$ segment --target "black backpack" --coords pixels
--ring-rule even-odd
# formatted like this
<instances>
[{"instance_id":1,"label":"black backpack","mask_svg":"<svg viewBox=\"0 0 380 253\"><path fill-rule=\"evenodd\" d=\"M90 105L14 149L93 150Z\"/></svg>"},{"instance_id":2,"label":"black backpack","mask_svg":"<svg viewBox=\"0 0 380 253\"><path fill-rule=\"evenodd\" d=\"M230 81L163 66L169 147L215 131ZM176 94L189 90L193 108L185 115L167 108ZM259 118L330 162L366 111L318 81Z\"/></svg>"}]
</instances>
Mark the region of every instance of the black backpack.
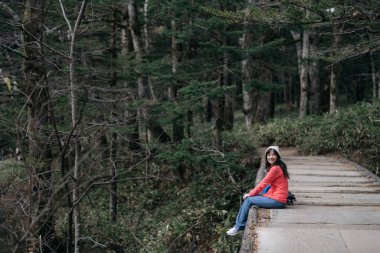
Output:
<instances>
[{"instance_id":1,"label":"black backpack","mask_svg":"<svg viewBox=\"0 0 380 253\"><path fill-rule=\"evenodd\" d=\"M293 195L290 191L288 192L287 203L289 205L293 205L294 203L295 201L296 203L296 198L294 194Z\"/></svg>"}]
</instances>

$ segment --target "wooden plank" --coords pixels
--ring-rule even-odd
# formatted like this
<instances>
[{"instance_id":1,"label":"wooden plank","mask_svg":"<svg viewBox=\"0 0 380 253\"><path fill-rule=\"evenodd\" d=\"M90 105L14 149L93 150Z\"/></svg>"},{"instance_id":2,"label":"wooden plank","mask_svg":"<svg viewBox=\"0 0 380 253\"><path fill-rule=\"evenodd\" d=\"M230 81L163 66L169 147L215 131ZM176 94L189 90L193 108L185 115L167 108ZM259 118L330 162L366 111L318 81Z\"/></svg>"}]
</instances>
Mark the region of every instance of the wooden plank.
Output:
<instances>
[{"instance_id":1,"label":"wooden plank","mask_svg":"<svg viewBox=\"0 0 380 253\"><path fill-rule=\"evenodd\" d=\"M316 176L314 175L323 176L331 176L350 177L359 177L364 176L364 174L358 171L351 170L343 171L338 169L324 170L314 169L302 168L298 168L296 169L292 168L289 172L291 177L294 175L311 175Z\"/></svg>"},{"instance_id":2,"label":"wooden plank","mask_svg":"<svg viewBox=\"0 0 380 253\"><path fill-rule=\"evenodd\" d=\"M272 209L271 212L271 224L278 223L308 224L326 224L349 225L380 225L380 212L373 210L356 210L356 211L348 209L344 210L328 209L324 210L302 209L288 209L276 210Z\"/></svg>"},{"instance_id":3,"label":"wooden plank","mask_svg":"<svg viewBox=\"0 0 380 253\"><path fill-rule=\"evenodd\" d=\"M379 200L375 199L345 199L325 198L303 198L297 197L297 201L296 204L299 205L315 205L336 206L357 206L355 205L362 206L380 206L380 204Z\"/></svg>"},{"instance_id":4,"label":"wooden plank","mask_svg":"<svg viewBox=\"0 0 380 253\"><path fill-rule=\"evenodd\" d=\"M376 186L376 185L364 187L350 186L337 186L331 187L321 186L301 185L303 186L295 185L291 186L289 190L294 193L322 193L320 192L329 193L380 193L380 186Z\"/></svg>"},{"instance_id":5,"label":"wooden plank","mask_svg":"<svg viewBox=\"0 0 380 253\"><path fill-rule=\"evenodd\" d=\"M338 199L336 200L343 199L363 200L367 199L377 201L380 203L380 194L374 193L329 193L325 194L324 192L321 192L317 193L299 193L296 197L303 198L311 198L330 199Z\"/></svg>"},{"instance_id":6,"label":"wooden plank","mask_svg":"<svg viewBox=\"0 0 380 253\"><path fill-rule=\"evenodd\" d=\"M292 182L309 182L314 183L312 182L320 183L318 182L327 183L332 183L330 182L337 183L344 183L348 184L353 183L362 183L371 182L371 179L364 177L350 177L330 176L328 177L326 176L306 175L292 175L289 181Z\"/></svg>"}]
</instances>

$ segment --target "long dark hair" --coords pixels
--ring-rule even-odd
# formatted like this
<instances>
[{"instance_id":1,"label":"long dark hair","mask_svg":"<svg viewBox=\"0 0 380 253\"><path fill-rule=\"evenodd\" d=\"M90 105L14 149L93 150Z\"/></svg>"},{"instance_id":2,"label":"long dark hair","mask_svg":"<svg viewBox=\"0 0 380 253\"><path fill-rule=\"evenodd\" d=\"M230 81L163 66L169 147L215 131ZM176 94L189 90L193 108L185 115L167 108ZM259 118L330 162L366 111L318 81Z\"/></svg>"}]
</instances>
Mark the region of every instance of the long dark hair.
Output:
<instances>
[{"instance_id":1,"label":"long dark hair","mask_svg":"<svg viewBox=\"0 0 380 253\"><path fill-rule=\"evenodd\" d=\"M271 166L272 165L268 162L267 158L267 154L272 150L276 153L278 159L277 160L273 165L273 166L278 165L282 170L284 177L289 179L290 178L289 175L287 168L287 166L281 159L281 157L275 149L268 149L265 155L266 163L266 171L270 171L269 170Z\"/></svg>"}]
</instances>

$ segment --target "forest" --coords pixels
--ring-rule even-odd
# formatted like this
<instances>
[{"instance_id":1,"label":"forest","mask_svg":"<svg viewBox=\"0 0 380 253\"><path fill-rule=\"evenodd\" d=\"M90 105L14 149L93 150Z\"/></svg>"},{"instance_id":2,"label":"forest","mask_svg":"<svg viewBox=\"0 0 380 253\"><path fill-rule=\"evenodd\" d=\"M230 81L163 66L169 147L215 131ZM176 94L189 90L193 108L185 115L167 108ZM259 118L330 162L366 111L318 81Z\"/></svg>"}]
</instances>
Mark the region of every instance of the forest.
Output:
<instances>
[{"instance_id":1,"label":"forest","mask_svg":"<svg viewBox=\"0 0 380 253\"><path fill-rule=\"evenodd\" d=\"M240 238L227 238L225 232L233 223L242 194L253 187L261 156L256 149L270 145L296 148L302 155L338 153L379 175L380 129L380 0L235 0L175 0L0 0L0 196L0 252L94 252L184 252L239 252Z\"/></svg>"}]
</instances>

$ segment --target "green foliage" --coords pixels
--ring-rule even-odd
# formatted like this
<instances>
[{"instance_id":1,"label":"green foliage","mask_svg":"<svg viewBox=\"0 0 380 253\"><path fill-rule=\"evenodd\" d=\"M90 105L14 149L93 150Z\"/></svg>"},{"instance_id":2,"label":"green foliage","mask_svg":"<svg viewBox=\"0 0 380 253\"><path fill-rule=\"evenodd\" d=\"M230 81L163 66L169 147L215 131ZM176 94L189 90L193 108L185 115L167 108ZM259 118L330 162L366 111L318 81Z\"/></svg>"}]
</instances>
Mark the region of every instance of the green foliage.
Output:
<instances>
[{"instance_id":1,"label":"green foliage","mask_svg":"<svg viewBox=\"0 0 380 253\"><path fill-rule=\"evenodd\" d=\"M344 154L349 158L367 166L370 170L375 171L379 164L377 156L380 150L380 102L376 101L373 103L360 103L342 110L333 115L328 114L321 116L309 116L302 120L286 119L276 119L265 125L256 125L252 131L253 137L255 141L258 145L266 146L275 143L282 146L296 146L299 150L308 154L320 154L337 151Z\"/></svg>"},{"instance_id":2,"label":"green foliage","mask_svg":"<svg viewBox=\"0 0 380 253\"><path fill-rule=\"evenodd\" d=\"M226 235L226 230L233 225L240 203L241 191L251 188L254 181L259 164L259 158L255 156L254 146L248 140L246 131L241 130L224 135L224 147L222 151L216 150L212 144L212 136L206 133L198 138L187 139L177 144L162 144L154 147L154 157L145 163L137 166L134 171L128 172L123 176L127 181L120 181L118 189L119 201L119 213L117 223L110 222L108 218L108 190L104 187L94 187L80 205L83 218L83 238L92 238L85 241L86 247L91 247L94 252L104 252L104 246L114 243L132 252L193 252L197 251L228 252L238 252L240 245L241 237L231 238ZM57 211L57 224L56 228L59 236L64 238L67 225L67 217L63 208ZM126 171L129 169L120 167L118 171ZM100 167L96 169L101 171L105 169ZM237 185L232 181L231 177L236 181ZM137 180L127 180L132 177Z\"/></svg>"}]
</instances>

